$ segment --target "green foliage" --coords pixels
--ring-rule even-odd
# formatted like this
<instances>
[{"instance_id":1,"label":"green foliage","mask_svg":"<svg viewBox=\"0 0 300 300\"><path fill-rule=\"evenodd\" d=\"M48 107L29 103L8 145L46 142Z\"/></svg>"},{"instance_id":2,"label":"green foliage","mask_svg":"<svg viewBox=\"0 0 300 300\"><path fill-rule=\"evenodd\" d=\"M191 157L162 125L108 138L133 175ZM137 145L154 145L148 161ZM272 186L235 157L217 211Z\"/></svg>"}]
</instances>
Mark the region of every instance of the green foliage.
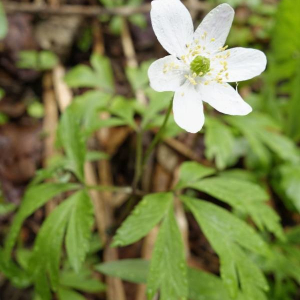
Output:
<instances>
[{"instance_id":1,"label":"green foliage","mask_svg":"<svg viewBox=\"0 0 300 300\"><path fill-rule=\"evenodd\" d=\"M4 39L8 31L8 24L5 12L3 6L2 1L0 1L0 40Z\"/></svg>"},{"instance_id":2,"label":"green foliage","mask_svg":"<svg viewBox=\"0 0 300 300\"><path fill-rule=\"evenodd\" d=\"M299 17L298 13L300 9L300 0L284 0L280 2L277 12L276 21L272 41L272 50L279 69L279 76L282 76L282 74L286 74L289 76L294 75L299 65L300 53L300 42L298 38L300 31L300 26Z\"/></svg>"},{"instance_id":3,"label":"green foliage","mask_svg":"<svg viewBox=\"0 0 300 300\"><path fill-rule=\"evenodd\" d=\"M71 87L76 88L85 87L98 88L106 92L111 93L114 91L114 83L112 67L108 58L97 54L93 54L90 61L92 68L85 65L80 65L75 67L66 74L65 79L66 83Z\"/></svg>"},{"instance_id":4,"label":"green foliage","mask_svg":"<svg viewBox=\"0 0 300 300\"><path fill-rule=\"evenodd\" d=\"M196 182L189 186L206 193L230 205L239 211L245 213L251 217L259 229L263 230L264 228L273 233L280 239L284 239L283 231L280 225L280 221L279 217L266 202L270 198L263 189L256 184L242 180L225 177L215 177L206 179Z\"/></svg>"},{"instance_id":5,"label":"green foliage","mask_svg":"<svg viewBox=\"0 0 300 300\"><path fill-rule=\"evenodd\" d=\"M5 215L12 212L16 209L16 205L12 203L0 203L0 216Z\"/></svg>"},{"instance_id":6,"label":"green foliage","mask_svg":"<svg viewBox=\"0 0 300 300\"><path fill-rule=\"evenodd\" d=\"M186 299L188 294L187 273L187 268L185 260L185 255L183 242L174 214L173 207L170 207L168 212L163 221L157 238L151 260L150 269L147 280L147 296L149 300L153 299L154 295L160 290L160 300L173 299Z\"/></svg>"},{"instance_id":7,"label":"green foliage","mask_svg":"<svg viewBox=\"0 0 300 300\"><path fill-rule=\"evenodd\" d=\"M74 195L76 197L73 204L72 209L69 213L69 220L67 228L66 237L66 248L70 263L73 268L76 272L79 272L81 266L89 249L89 241L91 234L91 228L93 224L94 220L93 215L93 208L92 203L89 197L86 192L80 192Z\"/></svg>"},{"instance_id":8,"label":"green foliage","mask_svg":"<svg viewBox=\"0 0 300 300\"><path fill-rule=\"evenodd\" d=\"M286 161L294 163L298 162L300 157L298 149L292 141L287 137L281 134L279 127L269 116L257 113L253 113L242 118L236 117L227 117L225 118L230 124L238 129L244 136L248 142L252 151L259 163L258 166L269 167L271 163L271 156L270 149L277 157L283 161ZM251 153L248 154L251 158Z\"/></svg>"},{"instance_id":9,"label":"green foliage","mask_svg":"<svg viewBox=\"0 0 300 300\"><path fill-rule=\"evenodd\" d=\"M297 209L300 213L300 165L292 165L286 164L288 165L283 165L278 168L276 176L274 175L273 183L273 187L282 198L286 200L287 207L292 208L291 205Z\"/></svg>"},{"instance_id":10,"label":"green foliage","mask_svg":"<svg viewBox=\"0 0 300 300\"><path fill-rule=\"evenodd\" d=\"M192 212L204 233L221 259L221 276L232 297L236 297L239 287L239 282L243 293L246 299L267 299L261 290L267 290L268 286L263 274L259 268L250 260L245 249L264 256L269 255L269 250L267 246L264 242L251 227L224 209L207 202L185 196L180 197Z\"/></svg>"},{"instance_id":11,"label":"green foliage","mask_svg":"<svg viewBox=\"0 0 300 300\"><path fill-rule=\"evenodd\" d=\"M189 267L187 273L188 277L189 293L189 299L194 300L231 300L225 287L223 283L220 278L214 275L198 270ZM123 259L123 260L108 262L97 265L95 267L96 270L106 275L114 277L118 277L124 280L135 283L146 283L149 270L149 262L145 260L139 259ZM236 300L243 300L241 294L239 294Z\"/></svg>"},{"instance_id":12,"label":"green foliage","mask_svg":"<svg viewBox=\"0 0 300 300\"><path fill-rule=\"evenodd\" d=\"M40 52L28 50L29 51L21 51L19 54L19 60L17 64L19 68L28 69L34 69L39 71L43 71L51 69L57 65L58 61L58 60L57 56L53 53L49 51L40 51Z\"/></svg>"},{"instance_id":13,"label":"green foliage","mask_svg":"<svg viewBox=\"0 0 300 300\"><path fill-rule=\"evenodd\" d=\"M5 244L4 256L5 260L10 261L10 254L15 244L20 230L23 222L28 217L33 213L39 208L54 197L64 192L76 189L79 187L77 184L67 183L46 183L30 187L26 192L23 199L22 204L15 217L8 233Z\"/></svg>"},{"instance_id":14,"label":"green foliage","mask_svg":"<svg viewBox=\"0 0 300 300\"><path fill-rule=\"evenodd\" d=\"M189 187L195 183L196 182L205 177L215 174L215 170L211 168L209 168L195 162L185 162L180 166L179 180L178 184L176 186L177 189Z\"/></svg>"},{"instance_id":15,"label":"green foliage","mask_svg":"<svg viewBox=\"0 0 300 300\"><path fill-rule=\"evenodd\" d=\"M83 134L81 128L81 122L77 105L70 105L66 110L62 116L60 121L59 128L59 138L65 151L68 161L68 166L70 170L74 172L78 178L82 181L84 180L84 164L86 152L86 147Z\"/></svg>"},{"instance_id":16,"label":"green foliage","mask_svg":"<svg viewBox=\"0 0 300 300\"><path fill-rule=\"evenodd\" d=\"M68 257L71 264L75 271L79 271L82 263L88 250L91 228L93 222L92 205L90 200L85 191L79 191L71 196L56 208L49 216L43 224L35 242L34 251L30 263L30 269L33 275L37 292L44 299L50 299L50 293L47 282L47 274L53 290L57 290L59 283L59 268L61 256L63 239L66 232L66 245Z\"/></svg>"},{"instance_id":17,"label":"green foliage","mask_svg":"<svg viewBox=\"0 0 300 300\"><path fill-rule=\"evenodd\" d=\"M41 103L37 101L34 101L28 105L27 110L28 115L34 118L42 118L44 115L44 107Z\"/></svg>"},{"instance_id":18,"label":"green foliage","mask_svg":"<svg viewBox=\"0 0 300 300\"><path fill-rule=\"evenodd\" d=\"M206 147L205 154L208 159L211 160L215 159L215 163L217 168L221 170L236 163L238 157L235 154L235 140L230 128L215 118L206 118L205 127L205 145Z\"/></svg>"},{"instance_id":19,"label":"green foliage","mask_svg":"<svg viewBox=\"0 0 300 300\"><path fill-rule=\"evenodd\" d=\"M171 193L157 193L148 195L142 199L140 203L136 206L130 216L123 222L121 226L118 230L114 238L113 246L123 246L128 245L135 242L143 237L164 217L173 201L173 197Z\"/></svg>"},{"instance_id":20,"label":"green foliage","mask_svg":"<svg viewBox=\"0 0 300 300\"><path fill-rule=\"evenodd\" d=\"M107 275L114 277L118 277L122 279L130 282L139 283L146 283L147 281L148 272L149 266L149 262L145 260L139 259L122 259L124 260L106 262L95 266L95 270Z\"/></svg>"}]
</instances>

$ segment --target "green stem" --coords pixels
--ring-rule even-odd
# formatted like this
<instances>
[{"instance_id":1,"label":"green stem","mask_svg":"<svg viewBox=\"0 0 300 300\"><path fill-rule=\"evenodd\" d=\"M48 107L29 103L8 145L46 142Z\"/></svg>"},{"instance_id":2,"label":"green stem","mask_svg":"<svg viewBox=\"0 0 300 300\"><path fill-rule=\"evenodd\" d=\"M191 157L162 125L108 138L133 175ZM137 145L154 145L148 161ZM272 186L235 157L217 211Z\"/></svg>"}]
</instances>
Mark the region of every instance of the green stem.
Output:
<instances>
[{"instance_id":1,"label":"green stem","mask_svg":"<svg viewBox=\"0 0 300 300\"><path fill-rule=\"evenodd\" d=\"M172 110L172 101L170 101L170 106L169 104L168 110L165 116L165 118L162 125L152 141L146 152L142 165L143 166L146 164L151 154L155 147L160 141L163 134L168 121L170 115Z\"/></svg>"}]
</instances>

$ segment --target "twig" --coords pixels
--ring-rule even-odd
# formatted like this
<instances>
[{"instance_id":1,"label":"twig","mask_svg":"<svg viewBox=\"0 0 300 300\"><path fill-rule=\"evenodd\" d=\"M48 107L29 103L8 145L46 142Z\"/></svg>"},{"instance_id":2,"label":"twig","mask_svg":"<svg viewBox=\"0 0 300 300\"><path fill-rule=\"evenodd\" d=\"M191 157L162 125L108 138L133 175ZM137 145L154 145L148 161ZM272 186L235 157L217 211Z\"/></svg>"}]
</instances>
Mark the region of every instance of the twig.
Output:
<instances>
[{"instance_id":1,"label":"twig","mask_svg":"<svg viewBox=\"0 0 300 300\"><path fill-rule=\"evenodd\" d=\"M38 5L32 3L28 3L12 2L4 1L3 4L4 8L7 13L13 13L20 12L24 13L56 15L76 15L87 16L112 15L117 15L126 17L138 13L149 13L151 6L150 4L146 4L136 7L130 6L126 6L110 8L105 8L98 6L67 5L55 6L46 5L42 4ZM208 9L210 5L205 2L199 2L195 3L186 3L186 6L192 11L204 11Z\"/></svg>"},{"instance_id":2,"label":"twig","mask_svg":"<svg viewBox=\"0 0 300 300\"><path fill-rule=\"evenodd\" d=\"M58 121L58 112L52 85L51 72L46 72L43 77L43 95L44 109L45 113L43 123L43 129L46 135L44 142L44 150L43 167L47 167L49 159L53 157L56 153L55 146L56 132ZM45 209L46 207L46 215L49 215L51 211L55 208L56 204L54 199L46 203Z\"/></svg>"}]
</instances>

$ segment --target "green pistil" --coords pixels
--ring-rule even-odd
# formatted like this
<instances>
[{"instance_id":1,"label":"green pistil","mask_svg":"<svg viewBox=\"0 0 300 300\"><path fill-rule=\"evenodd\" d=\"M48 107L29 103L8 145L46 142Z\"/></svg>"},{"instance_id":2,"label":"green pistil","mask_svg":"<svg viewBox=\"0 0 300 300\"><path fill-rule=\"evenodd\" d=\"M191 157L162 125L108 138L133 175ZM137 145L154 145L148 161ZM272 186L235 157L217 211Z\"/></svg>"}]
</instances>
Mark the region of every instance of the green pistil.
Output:
<instances>
[{"instance_id":1,"label":"green pistil","mask_svg":"<svg viewBox=\"0 0 300 300\"><path fill-rule=\"evenodd\" d=\"M207 73L209 72L210 68L210 60L207 58L202 56L198 56L196 57L195 57L193 61L192 61L190 65L190 70L191 68L192 73L194 73L198 76L203 76Z\"/></svg>"}]
</instances>

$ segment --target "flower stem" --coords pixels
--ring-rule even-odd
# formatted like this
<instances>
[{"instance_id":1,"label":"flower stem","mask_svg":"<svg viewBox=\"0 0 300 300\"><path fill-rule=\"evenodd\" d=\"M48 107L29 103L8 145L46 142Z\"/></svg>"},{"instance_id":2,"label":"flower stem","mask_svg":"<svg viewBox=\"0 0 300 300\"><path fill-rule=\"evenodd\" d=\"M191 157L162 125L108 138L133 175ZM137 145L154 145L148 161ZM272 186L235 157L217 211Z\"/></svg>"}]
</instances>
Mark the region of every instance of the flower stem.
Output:
<instances>
[{"instance_id":1,"label":"flower stem","mask_svg":"<svg viewBox=\"0 0 300 300\"><path fill-rule=\"evenodd\" d=\"M158 143L159 143L164 132L170 115L172 110L172 101L170 101L170 106L169 104L168 110L166 114L162 125L152 141L146 152L144 157L142 166L144 166L147 162L153 150Z\"/></svg>"}]
</instances>

